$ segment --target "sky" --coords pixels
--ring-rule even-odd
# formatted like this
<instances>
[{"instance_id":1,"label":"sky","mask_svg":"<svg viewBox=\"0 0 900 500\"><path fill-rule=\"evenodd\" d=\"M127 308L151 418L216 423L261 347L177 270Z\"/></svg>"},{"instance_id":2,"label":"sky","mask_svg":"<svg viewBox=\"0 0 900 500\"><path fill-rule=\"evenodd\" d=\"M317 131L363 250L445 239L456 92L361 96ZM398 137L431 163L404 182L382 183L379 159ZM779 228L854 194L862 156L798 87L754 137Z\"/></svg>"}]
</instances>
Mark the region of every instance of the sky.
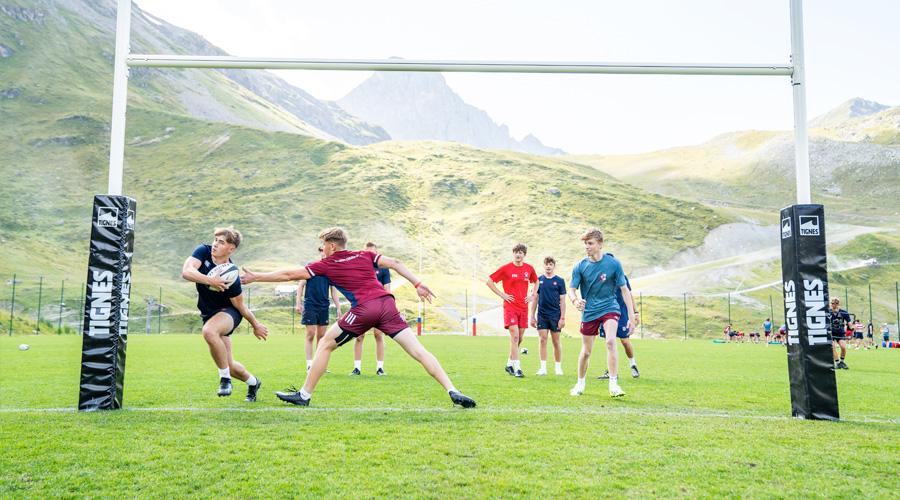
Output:
<instances>
[{"instance_id":1,"label":"sky","mask_svg":"<svg viewBox=\"0 0 900 500\"><path fill-rule=\"evenodd\" d=\"M311 2L292 0L135 0L140 8L170 23L195 32L232 55L256 57L367 59L401 58L443 60L716 63L788 63L791 57L790 0L618 0L569 0L562 2L519 0L408 0ZM531 132L545 144L573 154L634 154L706 142L718 134L741 130L793 130L793 91L789 76L571 75L444 73L449 86L468 103L486 111L496 123L507 125L516 140ZM898 63L900 3L894 0L807 0L803 5L808 117L813 118L857 96L891 106L900 105L900 67ZM283 70L275 73L321 100L338 100L367 78L372 72Z\"/></svg>"}]
</instances>

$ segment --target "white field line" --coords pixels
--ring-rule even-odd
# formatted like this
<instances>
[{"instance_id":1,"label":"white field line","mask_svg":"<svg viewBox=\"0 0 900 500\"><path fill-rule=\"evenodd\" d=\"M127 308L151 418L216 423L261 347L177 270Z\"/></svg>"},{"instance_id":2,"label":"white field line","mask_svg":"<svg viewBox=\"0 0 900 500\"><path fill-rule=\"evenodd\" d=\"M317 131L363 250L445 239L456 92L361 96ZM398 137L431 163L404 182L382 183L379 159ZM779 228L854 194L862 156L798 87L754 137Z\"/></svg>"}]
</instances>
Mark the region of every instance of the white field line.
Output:
<instances>
[{"instance_id":1,"label":"white field line","mask_svg":"<svg viewBox=\"0 0 900 500\"><path fill-rule=\"evenodd\" d=\"M664 417L737 418L763 420L794 420L788 415L767 415L744 412L716 411L703 412L606 408L602 409L568 408L554 408L486 408L464 411L471 412L501 414L509 413L585 415L584 414L600 415L621 414ZM454 408L406 408L384 407L334 408L300 408L286 406L281 408L211 408L183 407L125 407L121 411L162 412L290 412L296 413L303 412L364 413L386 412L407 413L444 413L465 410ZM76 413L77 408L65 407L63 408L0 408L0 413ZM900 418L891 418L883 416L851 415L851 418L841 418L843 422L900 424Z\"/></svg>"}]
</instances>

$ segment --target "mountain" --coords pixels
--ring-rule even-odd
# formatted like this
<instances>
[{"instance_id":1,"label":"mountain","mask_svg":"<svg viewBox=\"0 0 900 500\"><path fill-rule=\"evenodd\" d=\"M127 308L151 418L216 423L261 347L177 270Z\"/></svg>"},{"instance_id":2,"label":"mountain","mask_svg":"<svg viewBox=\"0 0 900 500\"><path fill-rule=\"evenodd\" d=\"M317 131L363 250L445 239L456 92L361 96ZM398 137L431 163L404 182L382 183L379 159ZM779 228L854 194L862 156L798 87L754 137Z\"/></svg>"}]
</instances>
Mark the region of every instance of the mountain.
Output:
<instances>
[{"instance_id":1,"label":"mountain","mask_svg":"<svg viewBox=\"0 0 900 500\"><path fill-rule=\"evenodd\" d=\"M271 130L301 133L328 140L336 139L352 144L366 144L388 139L388 135L382 128L365 123L332 104L322 102L268 72L257 70L223 70L131 68L129 82L129 107L139 102L162 111L182 113L204 120L223 121ZM110 96L116 20L116 2L112 0L33 0L0 5L0 27L2 31L0 61L5 71L0 90L6 98L40 99L44 89L39 82L72 86L76 93L102 91L88 100L100 113L108 116L110 107L96 107ZM198 35L174 26L143 11L135 4L132 9L131 51L136 54L149 53L211 55L228 55ZM78 73L77 79L66 81L63 75Z\"/></svg>"},{"instance_id":2,"label":"mountain","mask_svg":"<svg viewBox=\"0 0 900 500\"><path fill-rule=\"evenodd\" d=\"M809 128L817 128L838 127L854 119L871 116L892 107L860 98L853 98L833 109L809 121Z\"/></svg>"},{"instance_id":3,"label":"mountain","mask_svg":"<svg viewBox=\"0 0 900 500\"><path fill-rule=\"evenodd\" d=\"M486 112L468 104L450 88L441 73L406 72L378 72L336 102L340 107L368 122L377 123L384 127L394 140L437 140L449 142L458 142L486 149L502 149L544 156L563 155L564 151L543 145L537 138L530 134L519 142L511 137L507 126L496 124Z\"/></svg>"},{"instance_id":4,"label":"mountain","mask_svg":"<svg viewBox=\"0 0 900 500\"><path fill-rule=\"evenodd\" d=\"M796 186L793 132L744 131L722 134L699 146L681 147L637 155L617 156L584 155L566 157L572 161L581 162L642 188L663 194L719 205L776 210L796 202ZM826 114L835 125L811 129L809 140L812 202L824 204L829 211L854 220L894 223L900 213L894 201L900 197L900 108L893 107L838 123L835 118L862 108L846 104ZM884 108L872 102L866 109Z\"/></svg>"}]
</instances>

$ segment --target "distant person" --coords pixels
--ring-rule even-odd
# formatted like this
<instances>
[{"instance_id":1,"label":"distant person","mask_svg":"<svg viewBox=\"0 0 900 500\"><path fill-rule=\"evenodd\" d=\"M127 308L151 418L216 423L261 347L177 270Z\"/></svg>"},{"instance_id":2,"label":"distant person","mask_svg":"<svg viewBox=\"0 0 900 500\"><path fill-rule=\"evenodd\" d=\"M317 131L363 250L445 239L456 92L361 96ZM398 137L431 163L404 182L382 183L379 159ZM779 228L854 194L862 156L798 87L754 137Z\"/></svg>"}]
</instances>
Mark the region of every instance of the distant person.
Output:
<instances>
[{"instance_id":1,"label":"distant person","mask_svg":"<svg viewBox=\"0 0 900 500\"><path fill-rule=\"evenodd\" d=\"M537 329L539 336L539 346L540 368L535 375L541 376L546 375L547 351L548 336L552 337L555 361L555 375L563 375L562 367L560 333L565 324L566 304L566 288L564 279L555 274L556 263L552 255L544 258L544 274L538 278L536 289L538 300L532 302L531 317L531 326Z\"/></svg>"},{"instance_id":2,"label":"distant person","mask_svg":"<svg viewBox=\"0 0 900 500\"><path fill-rule=\"evenodd\" d=\"M865 342L865 349L869 350L871 346L875 345L873 340L874 334L874 327L871 318L868 322Z\"/></svg>"},{"instance_id":3,"label":"distant person","mask_svg":"<svg viewBox=\"0 0 900 500\"><path fill-rule=\"evenodd\" d=\"M769 345L770 337L772 333L772 329L773 325L770 318L767 318L765 322L763 323L763 327L766 345L767 346Z\"/></svg>"},{"instance_id":4,"label":"distant person","mask_svg":"<svg viewBox=\"0 0 900 500\"><path fill-rule=\"evenodd\" d=\"M325 371L333 351L371 328L376 327L393 339L435 379L448 393L453 403L468 408L476 406L473 399L458 392L436 358L422 346L397 309L394 297L384 289L375 277L373 266L392 269L413 284L419 298L430 301L436 295L406 267L397 260L373 252L363 251L356 252L346 250L348 235L340 226L323 230L318 236L322 241L326 258L302 268L256 274L244 268L245 273L242 277L245 283L290 281L310 278L319 275L328 277L335 285L348 291L347 298L351 300L352 307L332 326L320 342L303 386L299 391L275 392L278 398L288 403L308 407L314 389Z\"/></svg>"},{"instance_id":5,"label":"distant person","mask_svg":"<svg viewBox=\"0 0 900 500\"><path fill-rule=\"evenodd\" d=\"M305 344L306 370L308 371L312 363L315 345L325 336L329 323L329 294L336 311L336 317L341 317L341 309L336 289L328 279L322 276L314 276L307 280L301 280L298 286L295 309L297 313L301 314L301 324L306 326ZM318 251L320 260L325 258L324 249L320 244Z\"/></svg>"},{"instance_id":6,"label":"distant person","mask_svg":"<svg viewBox=\"0 0 900 500\"><path fill-rule=\"evenodd\" d=\"M384 369L385 351L384 336L382 331L377 329L373 329L373 334L376 345L376 375L382 376L386 375ZM364 333L357 337L354 344L354 369L348 374L352 376L361 375L361 364L363 349L363 342L367 333ZM386 292L390 292L391 286L391 280L390 269L376 267L375 270L376 279L381 283ZM368 242L365 246L366 251L377 252L377 245L373 242Z\"/></svg>"},{"instance_id":7,"label":"distant person","mask_svg":"<svg viewBox=\"0 0 900 500\"><path fill-rule=\"evenodd\" d=\"M757 327L756 326L756 330L751 330L751 328L755 328L751 325L747 327L749 328L747 333L749 338L747 340L748 342L759 343L760 341L760 335Z\"/></svg>"},{"instance_id":8,"label":"distant person","mask_svg":"<svg viewBox=\"0 0 900 500\"><path fill-rule=\"evenodd\" d=\"M890 340L890 330L887 324L888 323L883 323L883 325L881 329L881 333L883 338L883 342L885 343L885 347L888 347L888 343ZM877 348L877 343L876 345L876 350Z\"/></svg>"},{"instance_id":9,"label":"distant person","mask_svg":"<svg viewBox=\"0 0 900 500\"><path fill-rule=\"evenodd\" d=\"M775 340L782 343L784 345L788 344L787 343L786 330L786 326L787 325L783 324L779 327L777 335L775 336Z\"/></svg>"},{"instance_id":10,"label":"distant person","mask_svg":"<svg viewBox=\"0 0 900 500\"><path fill-rule=\"evenodd\" d=\"M569 394L574 396L581 395L585 389L586 377L593 345L601 326L608 332L616 331L620 317L620 310L616 298L616 289L620 289L627 308L628 319L626 325L629 330L635 325L633 298L627 285L621 263L613 257L602 252L603 234L599 229L591 228L581 235L587 257L578 263L573 270L568 295L576 309L582 312L581 325L582 347L578 362L578 381ZM609 391L612 398L626 395L618 383L618 349L615 336L608 334L606 339L607 367L609 375ZM581 298L577 297L580 288Z\"/></svg>"},{"instance_id":11,"label":"distant person","mask_svg":"<svg viewBox=\"0 0 900 500\"><path fill-rule=\"evenodd\" d=\"M829 315L835 365L835 369L849 369L845 362L847 347L847 341L844 332L850 328L851 319L849 314L846 310L840 309L840 302L838 298L831 298L830 303L831 309Z\"/></svg>"},{"instance_id":12,"label":"distant person","mask_svg":"<svg viewBox=\"0 0 900 500\"><path fill-rule=\"evenodd\" d=\"M732 324L728 324L724 330L724 335L723 342L738 342L738 332L732 328Z\"/></svg>"},{"instance_id":13,"label":"distant person","mask_svg":"<svg viewBox=\"0 0 900 500\"><path fill-rule=\"evenodd\" d=\"M508 374L519 378L523 378L519 357L519 349L529 322L528 304L535 300L534 291L528 292L529 283L536 283L538 278L533 267L523 261L527 253L527 247L521 243L517 243L513 248L513 261L500 267L485 282L490 289L503 300L504 328L508 329L510 337L510 346L509 355L505 369ZM502 281L504 287L502 293L497 287L495 283Z\"/></svg>"},{"instance_id":14,"label":"distant person","mask_svg":"<svg viewBox=\"0 0 900 500\"><path fill-rule=\"evenodd\" d=\"M858 350L860 348L860 344L863 340L864 335L864 327L861 321L857 319L853 325L852 324L853 330L854 340L855 346L855 350Z\"/></svg>"},{"instance_id":15,"label":"distant person","mask_svg":"<svg viewBox=\"0 0 900 500\"><path fill-rule=\"evenodd\" d=\"M623 347L630 365L633 378L638 378L640 373L636 365L633 343L629 340L633 330L627 327L627 308L620 289L616 289L616 299L620 309L620 316L616 331L616 335ZM632 307L634 314L635 321L634 328L640 324L640 317L637 308L637 304L633 302ZM604 327L601 327L599 336L606 339L606 333ZM604 374L598 377L598 379L609 379L609 374L608 369ZM625 279L628 290L631 290L630 283L626 274ZM634 295L631 293L632 299L634 301ZM606 254L612 256L612 254Z\"/></svg>"},{"instance_id":16,"label":"distant person","mask_svg":"<svg viewBox=\"0 0 900 500\"><path fill-rule=\"evenodd\" d=\"M229 228L215 228L213 245L200 244L185 261L183 265L182 277L186 280L196 283L198 298L197 306L200 312L203 323L202 333L219 373L219 386L217 393L219 397L230 396L232 392L232 376L248 384L248 391L244 401L255 402L262 382L246 370L244 366L233 358L230 335L237 329L243 317L249 322L256 337L261 340L266 340L267 328L256 320L255 316L243 302L240 276L231 285L216 273L212 277L207 274L218 265L231 262L230 255L238 248L242 241L242 234L229 225Z\"/></svg>"}]
</instances>

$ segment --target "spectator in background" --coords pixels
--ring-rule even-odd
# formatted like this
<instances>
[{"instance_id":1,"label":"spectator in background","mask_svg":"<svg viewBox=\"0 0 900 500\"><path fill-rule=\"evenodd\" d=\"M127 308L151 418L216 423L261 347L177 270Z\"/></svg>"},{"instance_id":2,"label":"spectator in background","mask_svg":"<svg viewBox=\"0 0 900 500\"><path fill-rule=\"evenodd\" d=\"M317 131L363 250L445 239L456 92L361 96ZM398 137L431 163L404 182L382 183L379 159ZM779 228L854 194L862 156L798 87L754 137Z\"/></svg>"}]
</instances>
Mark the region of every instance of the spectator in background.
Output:
<instances>
[{"instance_id":1,"label":"spectator in background","mask_svg":"<svg viewBox=\"0 0 900 500\"><path fill-rule=\"evenodd\" d=\"M883 325L881 329L881 333L883 338L883 342L885 343L885 347L888 347L887 343L890 341L890 331L888 326L887 323L883 323ZM876 345L876 350L877 348L877 343Z\"/></svg>"}]
</instances>

